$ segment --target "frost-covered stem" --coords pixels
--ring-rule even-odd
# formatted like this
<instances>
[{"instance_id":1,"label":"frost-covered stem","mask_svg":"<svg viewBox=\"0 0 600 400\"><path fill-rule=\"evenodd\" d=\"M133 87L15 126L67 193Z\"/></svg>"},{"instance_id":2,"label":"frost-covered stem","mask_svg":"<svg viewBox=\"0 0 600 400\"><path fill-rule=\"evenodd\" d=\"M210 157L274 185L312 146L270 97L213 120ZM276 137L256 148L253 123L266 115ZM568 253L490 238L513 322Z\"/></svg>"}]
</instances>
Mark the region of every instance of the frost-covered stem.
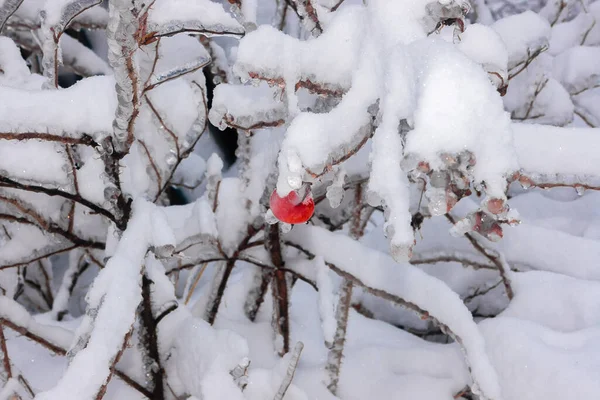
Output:
<instances>
[{"instance_id":1,"label":"frost-covered stem","mask_svg":"<svg viewBox=\"0 0 600 400\"><path fill-rule=\"evenodd\" d=\"M8 187L21 190L39 193L43 193L50 196L57 196L74 201L90 209L94 212L102 215L114 222L118 222L114 215L109 211L78 195L63 191L58 189L48 188L41 186L20 183L4 176L0 175L0 187Z\"/></svg>"},{"instance_id":2,"label":"frost-covered stem","mask_svg":"<svg viewBox=\"0 0 600 400\"><path fill-rule=\"evenodd\" d=\"M433 264L444 262L456 262L461 264L464 266L469 266L476 270L481 269L490 269L494 270L497 269L493 264L489 264L483 261L469 253L457 251L433 251L420 254L414 254L409 262L414 265Z\"/></svg>"},{"instance_id":3,"label":"frost-covered stem","mask_svg":"<svg viewBox=\"0 0 600 400\"><path fill-rule=\"evenodd\" d=\"M195 72L204 67L210 63L210 58L201 58L203 59L196 60L186 65L176 67L151 78L147 86L143 89L142 94L144 94L154 89L162 84L179 78L185 75Z\"/></svg>"},{"instance_id":4,"label":"frost-covered stem","mask_svg":"<svg viewBox=\"0 0 600 400\"><path fill-rule=\"evenodd\" d=\"M230 375L232 376L234 381L243 392L248 383L248 369L250 365L250 361L248 358L244 358L234 369L230 371Z\"/></svg>"},{"instance_id":5,"label":"frost-covered stem","mask_svg":"<svg viewBox=\"0 0 600 400\"><path fill-rule=\"evenodd\" d=\"M0 325L0 349L2 352L2 356L4 369L8 379L12 378L12 373L11 364L7 347L3 327L1 323Z\"/></svg>"},{"instance_id":6,"label":"frost-covered stem","mask_svg":"<svg viewBox=\"0 0 600 400\"><path fill-rule=\"evenodd\" d=\"M79 137L73 137L54 135L49 133L37 132L21 132L17 133L11 132L0 132L0 139L5 140L13 140L17 141L28 140L37 140L51 142L57 142L73 145L80 144L95 147L98 145L90 136L83 134Z\"/></svg>"},{"instance_id":7,"label":"frost-covered stem","mask_svg":"<svg viewBox=\"0 0 600 400\"><path fill-rule=\"evenodd\" d=\"M323 30L320 22L315 8L312 0L286 0L288 4L295 12L307 31L311 32L313 36L318 37L323 31Z\"/></svg>"},{"instance_id":8,"label":"frost-covered stem","mask_svg":"<svg viewBox=\"0 0 600 400\"><path fill-rule=\"evenodd\" d=\"M66 355L66 350L57 345L53 343L49 340L40 336L37 334L30 331L25 327L19 325L10 320L4 318L0 318L0 326L5 326L25 337L36 342L44 347L49 350L59 355Z\"/></svg>"},{"instance_id":9,"label":"frost-covered stem","mask_svg":"<svg viewBox=\"0 0 600 400\"><path fill-rule=\"evenodd\" d=\"M50 80L54 88L58 88L58 74L59 66L62 62L62 57L59 46L59 42L62 35L67 28L76 17L86 10L101 3L103 0L73 0L63 6L61 10L61 15L58 21L51 21L55 23L50 26L46 24L46 10L41 10L42 21L41 28L44 34L44 42L42 47L43 51L43 57L42 64L44 72L44 76Z\"/></svg>"},{"instance_id":10,"label":"frost-covered stem","mask_svg":"<svg viewBox=\"0 0 600 400\"><path fill-rule=\"evenodd\" d=\"M114 135L117 141L114 146L120 158L124 157L134 140L134 124L139 111L140 100L139 79L138 69L134 61L134 54L139 45L136 36L140 29L140 21L137 14L139 11L138 0L110 0L109 5L109 23L107 29L107 37L109 50L108 55L109 63L114 70L118 103L113 125Z\"/></svg>"},{"instance_id":11,"label":"frost-covered stem","mask_svg":"<svg viewBox=\"0 0 600 400\"><path fill-rule=\"evenodd\" d=\"M173 166L171 170L165 178L162 187L156 196L154 201L156 202L160 196L166 189L170 183L176 170L184 159L188 157L205 131L208 124L208 108L206 96L202 87L196 81L192 81L192 83L196 88L200 95L204 110L204 114L201 118L200 115L192 127L194 140L190 143L188 148L185 148L183 153L177 144L177 155L178 153L177 161Z\"/></svg>"},{"instance_id":12,"label":"frost-covered stem","mask_svg":"<svg viewBox=\"0 0 600 400\"><path fill-rule=\"evenodd\" d=\"M269 286L269 284L272 280L273 276L273 272L263 268L257 268L254 274L252 286L247 296L244 308L246 315L250 321L254 321L263 302Z\"/></svg>"},{"instance_id":13,"label":"frost-covered stem","mask_svg":"<svg viewBox=\"0 0 600 400\"><path fill-rule=\"evenodd\" d=\"M8 19L10 18L23 2L23 0L2 0L0 8L0 33L1 33Z\"/></svg>"},{"instance_id":14,"label":"frost-covered stem","mask_svg":"<svg viewBox=\"0 0 600 400\"><path fill-rule=\"evenodd\" d=\"M328 374L328 380L327 387L333 395L336 395L339 380L347 329L349 310L351 306L351 302L353 289L353 283L349 280L344 279L341 284L339 290L340 294L336 310L336 317L337 325L333 342L328 354L327 364L325 368Z\"/></svg>"},{"instance_id":15,"label":"frost-covered stem","mask_svg":"<svg viewBox=\"0 0 600 400\"><path fill-rule=\"evenodd\" d=\"M512 288L510 279L508 275L509 273L509 265L508 267L501 254L494 250L489 249L485 247L471 234L467 232L465 236L474 248L497 267L503 282L507 296L511 301L514 296L514 292ZM456 219L449 213L445 216L453 225L456 224Z\"/></svg>"},{"instance_id":16,"label":"frost-covered stem","mask_svg":"<svg viewBox=\"0 0 600 400\"><path fill-rule=\"evenodd\" d=\"M344 346L346 338L349 312L351 304L353 288L353 284L350 280L344 279L341 284L339 290L339 299L337 305L335 318L337 323L335 334L330 350L329 350L327 363L325 368L328 373L328 378L327 387L333 395L336 395L338 386L343 355ZM355 187L355 196L350 229L350 234L353 239L358 240L363 234L362 212L363 198L363 186L360 184Z\"/></svg>"},{"instance_id":17,"label":"frost-covered stem","mask_svg":"<svg viewBox=\"0 0 600 400\"><path fill-rule=\"evenodd\" d=\"M279 388L273 400L282 400L284 397L293 379L304 345L303 342L297 342L295 346L291 355L290 359L290 363L288 367L286 375Z\"/></svg>"},{"instance_id":18,"label":"frost-covered stem","mask_svg":"<svg viewBox=\"0 0 600 400\"><path fill-rule=\"evenodd\" d=\"M316 173L307 168L307 172L315 179L320 177L324 175L330 171L333 166L340 164L347 160L356 154L367 142L369 138L371 138L373 132L370 128L364 137L355 146L343 155L330 161L323 169L321 172Z\"/></svg>"},{"instance_id":19,"label":"frost-covered stem","mask_svg":"<svg viewBox=\"0 0 600 400\"><path fill-rule=\"evenodd\" d=\"M289 327L289 307L288 284L285 271L283 270L284 264L281 248L280 231L279 223L265 226L265 246L270 255L271 261L275 269L273 275L272 289L273 301L273 309L272 322L275 333L275 342L281 356L289 352L289 339L290 334ZM281 340L281 348L278 347Z\"/></svg>"},{"instance_id":20,"label":"frost-covered stem","mask_svg":"<svg viewBox=\"0 0 600 400\"><path fill-rule=\"evenodd\" d=\"M142 302L140 305L139 315L140 323L139 334L140 342L144 349L144 364L151 379L150 387L152 391L152 400L164 400L164 390L163 371L161 364L158 343L157 324L152 312L151 283L150 279L144 274L142 278Z\"/></svg>"},{"instance_id":21,"label":"frost-covered stem","mask_svg":"<svg viewBox=\"0 0 600 400\"><path fill-rule=\"evenodd\" d=\"M276 0L276 10L272 20L271 24L280 30L283 31L287 14L288 5L285 0Z\"/></svg>"},{"instance_id":22,"label":"frost-covered stem","mask_svg":"<svg viewBox=\"0 0 600 400\"><path fill-rule=\"evenodd\" d=\"M216 318L221 301L227 285L227 282L235 265L235 263L240 253L246 246L256 232L255 228L249 227L247 236L239 243L238 248L231 257L226 257L227 260L222 270L217 272L213 281L213 285L208 303L207 304L205 318L208 323L212 325Z\"/></svg>"},{"instance_id":23,"label":"frost-covered stem","mask_svg":"<svg viewBox=\"0 0 600 400\"><path fill-rule=\"evenodd\" d=\"M109 368L110 371L104 383L99 390L96 396L95 400L102 400L106 392L106 390L111 379L116 370L116 365L119 361L127 347L127 344L132 334L133 328L126 334L124 338L123 343L121 348L112 361ZM149 397L153 399L155 397Z\"/></svg>"},{"instance_id":24,"label":"frost-covered stem","mask_svg":"<svg viewBox=\"0 0 600 400\"><path fill-rule=\"evenodd\" d=\"M131 203L132 199L126 200L121 188L120 171L120 157L125 156L120 154L115 154L115 150L114 143L111 137L108 137L103 143L104 150L101 154L101 158L104 164L104 171L111 185L110 187L113 191L107 200L112 204L114 213L114 222L118 229L124 232L131 213Z\"/></svg>"},{"instance_id":25,"label":"frost-covered stem","mask_svg":"<svg viewBox=\"0 0 600 400\"><path fill-rule=\"evenodd\" d=\"M588 116L584 115L584 113L577 109L573 112L578 116L591 128L595 128L597 127L595 123L592 122Z\"/></svg>"},{"instance_id":26,"label":"frost-covered stem","mask_svg":"<svg viewBox=\"0 0 600 400\"><path fill-rule=\"evenodd\" d=\"M0 196L0 201L11 204L22 213L32 218L19 217L7 214L0 214L1 218L2 219L25 224L38 226L49 233L57 234L63 237L78 246L95 248L100 249L104 249L104 243L95 242L90 240L83 239L74 234L72 234L55 223L46 220L45 218L21 203L18 200L2 196ZM0 187L4 186L2 183L3 177L0 176Z\"/></svg>"},{"instance_id":27,"label":"frost-covered stem","mask_svg":"<svg viewBox=\"0 0 600 400\"><path fill-rule=\"evenodd\" d=\"M508 80L510 80L514 78L527 68L540 54L546 51L549 47L546 45L541 47L531 54L529 49L528 52L528 58L524 61L516 65L509 71L509 75ZM515 72L511 72L518 67L520 68Z\"/></svg>"},{"instance_id":28,"label":"frost-covered stem","mask_svg":"<svg viewBox=\"0 0 600 400\"><path fill-rule=\"evenodd\" d=\"M82 263L83 255L75 262L71 262L71 264L65 273L56 297L52 307L52 313L58 321L61 321L68 312L67 308L69 300L80 276L89 268L90 264L88 261Z\"/></svg>"},{"instance_id":29,"label":"frost-covered stem","mask_svg":"<svg viewBox=\"0 0 600 400\"><path fill-rule=\"evenodd\" d=\"M205 318L208 323L212 325L215 321L221 301L227 285L227 282L235 265L235 259L229 259L217 272L213 280L213 285L207 306L206 314Z\"/></svg>"}]
</instances>

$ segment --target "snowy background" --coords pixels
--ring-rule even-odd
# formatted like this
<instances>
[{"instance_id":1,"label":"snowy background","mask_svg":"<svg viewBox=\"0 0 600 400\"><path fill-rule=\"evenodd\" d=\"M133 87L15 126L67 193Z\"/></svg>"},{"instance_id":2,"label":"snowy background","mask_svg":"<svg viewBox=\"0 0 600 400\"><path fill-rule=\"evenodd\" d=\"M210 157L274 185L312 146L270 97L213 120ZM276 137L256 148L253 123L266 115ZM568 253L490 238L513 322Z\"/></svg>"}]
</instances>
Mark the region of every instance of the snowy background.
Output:
<instances>
[{"instance_id":1,"label":"snowy background","mask_svg":"<svg viewBox=\"0 0 600 400\"><path fill-rule=\"evenodd\" d=\"M600 398L600 210L600 1L575 0L201 0L0 0L0 400L184 399L195 400L413 399L418 400L551 400Z\"/></svg>"}]
</instances>

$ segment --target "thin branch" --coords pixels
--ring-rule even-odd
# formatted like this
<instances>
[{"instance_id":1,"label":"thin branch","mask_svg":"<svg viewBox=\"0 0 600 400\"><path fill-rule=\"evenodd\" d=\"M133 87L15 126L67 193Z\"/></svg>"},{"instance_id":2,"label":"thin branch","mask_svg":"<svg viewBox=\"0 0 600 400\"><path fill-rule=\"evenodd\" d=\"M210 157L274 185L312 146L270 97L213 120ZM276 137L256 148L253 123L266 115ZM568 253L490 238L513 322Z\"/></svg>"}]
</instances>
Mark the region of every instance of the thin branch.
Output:
<instances>
[{"instance_id":1,"label":"thin branch","mask_svg":"<svg viewBox=\"0 0 600 400\"><path fill-rule=\"evenodd\" d=\"M160 173L148 148L144 141L140 139L138 139L138 141L144 150L148 160L155 174L157 179L156 181L158 189L157 192L160 192L162 188L162 179Z\"/></svg>"},{"instance_id":2,"label":"thin branch","mask_svg":"<svg viewBox=\"0 0 600 400\"><path fill-rule=\"evenodd\" d=\"M163 370L161 366L161 362L158 343L157 324L152 311L152 301L151 280L143 273L142 280L142 300L139 312L139 320L141 323L138 331L141 343L144 347L145 352L144 356L151 360L150 369L146 373L150 375L153 400L164 400L164 391Z\"/></svg>"},{"instance_id":3,"label":"thin branch","mask_svg":"<svg viewBox=\"0 0 600 400\"><path fill-rule=\"evenodd\" d=\"M356 146L348 151L342 156L329 162L323 170L319 173L315 173L308 169L306 169L309 174L315 179L320 177L330 171L333 166L340 164L347 160L358 152L367 142L371 138L372 134L372 129L369 129L368 133L366 134Z\"/></svg>"},{"instance_id":4,"label":"thin branch","mask_svg":"<svg viewBox=\"0 0 600 400\"><path fill-rule=\"evenodd\" d=\"M62 356L66 355L67 351L61 347L38 335L31 332L26 328L16 324L9 320L4 318L0 318L0 325L3 325L15 331L21 335L27 338L36 342L44 347L49 350L57 354Z\"/></svg>"},{"instance_id":5,"label":"thin branch","mask_svg":"<svg viewBox=\"0 0 600 400\"><path fill-rule=\"evenodd\" d=\"M486 248L480 244L473 234L467 232L464 235L474 248L497 267L503 282L507 296L511 300L513 299L514 295L509 276L509 270L503 261L501 255L497 252ZM456 219L449 213L445 215L448 221L454 225L456 224Z\"/></svg>"},{"instance_id":6,"label":"thin branch","mask_svg":"<svg viewBox=\"0 0 600 400\"><path fill-rule=\"evenodd\" d=\"M112 361L109 368L110 371L104 383L99 390L95 399L96 400L102 400L106 392L106 390L111 379L116 370L116 364L118 363L127 347L127 344L133 332L133 327L124 337L123 343L121 348L115 357ZM154 400L153 393L149 398Z\"/></svg>"},{"instance_id":7,"label":"thin branch","mask_svg":"<svg viewBox=\"0 0 600 400\"><path fill-rule=\"evenodd\" d=\"M183 28L182 29L166 32L155 32L147 37L146 42L153 41L154 39L158 39L162 37L170 37L181 33L185 33L189 34L209 36L214 35L225 35L230 36L241 37L244 35L243 33L227 31L218 31L207 29Z\"/></svg>"},{"instance_id":8,"label":"thin branch","mask_svg":"<svg viewBox=\"0 0 600 400\"><path fill-rule=\"evenodd\" d=\"M74 245L66 248L62 248L58 250L54 250L35 257L33 259L29 259L16 263L12 264L0 265L0 271L6 269L18 267L25 266L32 263L37 261L43 259L62 253L72 250L79 247L78 245ZM0 220L2 217L0 214Z\"/></svg>"},{"instance_id":9,"label":"thin branch","mask_svg":"<svg viewBox=\"0 0 600 400\"><path fill-rule=\"evenodd\" d=\"M77 246L99 249L105 249L105 243L80 238L80 237L62 228L54 222L47 221L31 210L23 206L16 201L2 196L0 196L0 201L4 201L9 203L16 207L20 211L32 217L35 221L35 223L23 217L18 217L8 214L0 213L0 219L18 223L26 224L30 225L34 224L48 233L58 234Z\"/></svg>"},{"instance_id":10,"label":"thin branch","mask_svg":"<svg viewBox=\"0 0 600 400\"><path fill-rule=\"evenodd\" d=\"M575 109L574 113L582 119L588 126L592 128L596 128L597 126L590 121L589 118L588 118L579 111Z\"/></svg>"},{"instance_id":11,"label":"thin branch","mask_svg":"<svg viewBox=\"0 0 600 400\"><path fill-rule=\"evenodd\" d=\"M21 132L17 133L7 132L0 132L0 140L13 140L17 141L26 140L37 140L49 142L57 142L72 145L84 145L93 147L97 147L98 145L93 138L87 135L83 135L80 137L61 136L48 133L32 132Z\"/></svg>"},{"instance_id":12,"label":"thin branch","mask_svg":"<svg viewBox=\"0 0 600 400\"><path fill-rule=\"evenodd\" d=\"M524 61L514 66L511 71L518 67L520 67L516 72L510 73L508 79L509 81L520 74L523 71L542 53L549 49L549 45L545 45L537 49L534 53L530 53L530 50L528 50L528 58Z\"/></svg>"},{"instance_id":13,"label":"thin branch","mask_svg":"<svg viewBox=\"0 0 600 400\"><path fill-rule=\"evenodd\" d=\"M48 188L42 186L25 184L15 181L7 177L0 175L0 187L6 187L38 193L43 193L49 196L58 196L78 203L90 209L95 212L104 216L119 226L121 226L121 222L117 220L111 212L86 199L79 195L66 192L58 189Z\"/></svg>"},{"instance_id":14,"label":"thin branch","mask_svg":"<svg viewBox=\"0 0 600 400\"><path fill-rule=\"evenodd\" d=\"M12 372L11 363L6 343L6 339L4 333L3 327L1 323L0 324L0 349L2 352L3 361L4 369L7 375L7 378L10 379L12 378Z\"/></svg>"},{"instance_id":15,"label":"thin branch","mask_svg":"<svg viewBox=\"0 0 600 400\"><path fill-rule=\"evenodd\" d=\"M304 346L303 342L297 342L294 348L290 358L290 363L288 367L286 375L279 388L273 400L283 400L284 397L292 381Z\"/></svg>"},{"instance_id":16,"label":"thin branch","mask_svg":"<svg viewBox=\"0 0 600 400\"><path fill-rule=\"evenodd\" d=\"M276 344L281 337L281 349L278 350L281 356L289 352L290 336L289 313L289 302L288 283L285 271L282 270L284 264L281 247L280 230L279 223L265 226L265 248L269 253L271 261L275 269L271 289L273 297L273 319L272 323L275 330Z\"/></svg>"}]
</instances>

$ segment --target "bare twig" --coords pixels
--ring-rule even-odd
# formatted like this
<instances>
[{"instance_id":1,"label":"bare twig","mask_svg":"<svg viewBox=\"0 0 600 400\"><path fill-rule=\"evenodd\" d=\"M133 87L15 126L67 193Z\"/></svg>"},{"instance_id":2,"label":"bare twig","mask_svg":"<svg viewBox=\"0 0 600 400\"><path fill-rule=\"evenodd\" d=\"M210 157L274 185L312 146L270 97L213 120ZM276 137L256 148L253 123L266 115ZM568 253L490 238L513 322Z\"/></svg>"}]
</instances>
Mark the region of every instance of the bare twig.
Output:
<instances>
[{"instance_id":1,"label":"bare twig","mask_svg":"<svg viewBox=\"0 0 600 400\"><path fill-rule=\"evenodd\" d=\"M509 276L508 276L510 268L506 264L501 255L497 251L486 248L475 238L473 234L466 232L465 236L474 248L497 267L503 282L507 296L511 300L513 299L514 295ZM455 225L457 220L449 213L445 215L449 222Z\"/></svg>"},{"instance_id":2,"label":"bare twig","mask_svg":"<svg viewBox=\"0 0 600 400\"><path fill-rule=\"evenodd\" d=\"M67 354L67 350L53 343L49 340L31 332L26 328L19 325L7 319L0 318L0 326L5 326L28 338L29 339L34 341L51 351L59 355L64 356ZM128 375L120 370L114 369L114 374L130 386L135 389L148 398L152 400L152 393L150 392L134 380Z\"/></svg>"},{"instance_id":3,"label":"bare twig","mask_svg":"<svg viewBox=\"0 0 600 400\"><path fill-rule=\"evenodd\" d=\"M270 255L271 262L275 268L271 289L273 297L273 315L272 323L275 331L276 343L281 339L281 348L277 350L281 356L289 352L290 337L289 320L289 304L288 283L285 272L282 269L284 265L281 248L280 230L279 223L265 226L265 246Z\"/></svg>"},{"instance_id":4,"label":"bare twig","mask_svg":"<svg viewBox=\"0 0 600 400\"><path fill-rule=\"evenodd\" d=\"M277 392L273 400L283 400L284 397L293 379L304 345L302 342L297 342L294 348L290 358L290 363L288 367L286 375Z\"/></svg>"},{"instance_id":5,"label":"bare twig","mask_svg":"<svg viewBox=\"0 0 600 400\"><path fill-rule=\"evenodd\" d=\"M3 328L2 324L0 324L0 350L2 351L3 363L4 369L8 379L12 378L12 373L11 362L10 360Z\"/></svg>"},{"instance_id":6,"label":"bare twig","mask_svg":"<svg viewBox=\"0 0 600 400\"><path fill-rule=\"evenodd\" d=\"M163 370L161 366L161 361L159 351L158 343L157 324L152 311L151 286L151 280L144 274L142 277L142 303L140 304L139 317L140 324L139 333L140 341L144 348L147 357L151 363L147 372L150 376L152 392L152 400L164 400L164 391Z\"/></svg>"},{"instance_id":7,"label":"bare twig","mask_svg":"<svg viewBox=\"0 0 600 400\"><path fill-rule=\"evenodd\" d=\"M516 72L509 73L508 81L509 81L518 75L523 71L542 53L548 50L549 46L546 45L541 47L531 54L529 49L528 52L528 58L524 61L514 66L511 70L512 72L515 68L520 67Z\"/></svg>"},{"instance_id":8,"label":"bare twig","mask_svg":"<svg viewBox=\"0 0 600 400\"><path fill-rule=\"evenodd\" d=\"M80 137L62 136L48 133L34 132L20 132L16 133L10 132L0 132L0 140L13 140L17 141L26 140L37 140L49 142L55 142L72 145L84 145L93 147L97 147L98 145L93 138L85 134Z\"/></svg>"},{"instance_id":9,"label":"bare twig","mask_svg":"<svg viewBox=\"0 0 600 400\"><path fill-rule=\"evenodd\" d=\"M7 177L0 175L0 187L6 187L39 193L43 193L50 196L58 196L76 202L93 211L104 216L118 225L116 226L122 226L121 222L117 220L111 212L86 199L79 195L52 188L47 188L42 186L25 184L15 181Z\"/></svg>"},{"instance_id":10,"label":"bare twig","mask_svg":"<svg viewBox=\"0 0 600 400\"><path fill-rule=\"evenodd\" d=\"M116 370L116 364L118 363L127 347L127 344L132 334L133 328L124 336L123 344L121 348L115 357L112 361L110 365L110 371L106 380L99 390L96 396L95 400L102 400L106 392L106 390L111 379ZM155 399L154 392L149 399Z\"/></svg>"}]
</instances>

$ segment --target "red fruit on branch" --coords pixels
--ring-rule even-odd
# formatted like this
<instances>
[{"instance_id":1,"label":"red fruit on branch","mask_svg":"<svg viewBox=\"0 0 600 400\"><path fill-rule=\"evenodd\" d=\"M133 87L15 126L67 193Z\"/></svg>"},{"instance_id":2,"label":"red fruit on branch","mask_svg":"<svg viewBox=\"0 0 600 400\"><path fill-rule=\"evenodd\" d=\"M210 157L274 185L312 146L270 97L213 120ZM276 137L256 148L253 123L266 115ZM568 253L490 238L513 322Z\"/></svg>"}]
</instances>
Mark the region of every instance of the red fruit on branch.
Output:
<instances>
[{"instance_id":1,"label":"red fruit on branch","mask_svg":"<svg viewBox=\"0 0 600 400\"><path fill-rule=\"evenodd\" d=\"M276 190L274 190L270 198L270 208L276 218L282 222L292 224L299 224L307 222L311 217L313 215L315 206L313 198L309 188L302 188L299 192L295 191L291 191L286 197L280 197Z\"/></svg>"}]
</instances>

